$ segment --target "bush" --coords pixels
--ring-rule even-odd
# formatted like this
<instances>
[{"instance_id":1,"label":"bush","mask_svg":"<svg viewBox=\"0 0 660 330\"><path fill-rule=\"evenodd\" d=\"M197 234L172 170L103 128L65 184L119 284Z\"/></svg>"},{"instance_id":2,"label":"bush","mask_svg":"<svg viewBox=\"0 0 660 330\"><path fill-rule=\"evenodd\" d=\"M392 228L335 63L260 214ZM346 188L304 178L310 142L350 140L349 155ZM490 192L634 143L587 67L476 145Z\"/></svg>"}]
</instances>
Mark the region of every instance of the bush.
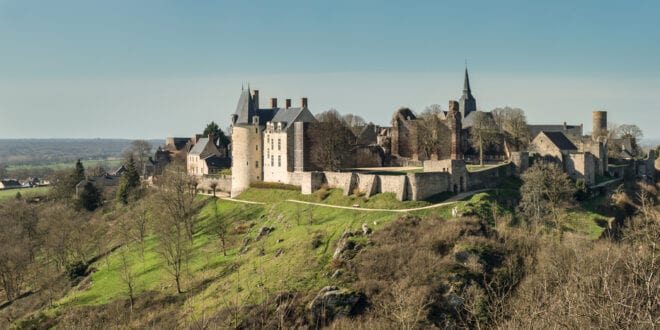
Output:
<instances>
[{"instance_id":1,"label":"bush","mask_svg":"<svg viewBox=\"0 0 660 330\"><path fill-rule=\"evenodd\" d=\"M292 190L299 191L301 188L298 186L280 183L257 181L259 182L254 182L250 184L250 187L261 189L273 189Z\"/></svg>"},{"instance_id":2,"label":"bush","mask_svg":"<svg viewBox=\"0 0 660 330\"><path fill-rule=\"evenodd\" d=\"M66 273L67 277L71 280L74 280L80 277L82 277L86 275L87 265L80 261L78 261L71 264L67 265L66 269Z\"/></svg>"}]
</instances>

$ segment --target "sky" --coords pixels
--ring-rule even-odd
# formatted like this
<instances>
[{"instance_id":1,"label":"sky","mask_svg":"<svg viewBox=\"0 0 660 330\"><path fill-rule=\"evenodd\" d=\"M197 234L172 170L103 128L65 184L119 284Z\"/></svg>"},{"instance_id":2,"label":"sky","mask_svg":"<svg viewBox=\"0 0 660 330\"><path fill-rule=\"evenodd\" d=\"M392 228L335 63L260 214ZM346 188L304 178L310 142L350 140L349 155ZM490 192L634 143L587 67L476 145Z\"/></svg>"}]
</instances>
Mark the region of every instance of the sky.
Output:
<instances>
[{"instance_id":1,"label":"sky","mask_svg":"<svg viewBox=\"0 0 660 330\"><path fill-rule=\"evenodd\" d=\"M388 125L396 109L405 106L419 112L432 103L446 108L449 100L461 97L466 61L469 68L472 90L481 111L510 105L525 110L529 123L584 123L584 133L591 132L591 110L607 110L609 122L639 125L647 139L660 139L660 1L420 1L278 1L58 0L0 0L0 138L163 138L167 136L191 136L202 131L211 120L227 128L243 85L260 90L262 106L267 106L268 98L291 98L296 106L301 97L309 97L309 108L316 113L333 108L342 113L353 113L377 124Z\"/></svg>"}]
</instances>

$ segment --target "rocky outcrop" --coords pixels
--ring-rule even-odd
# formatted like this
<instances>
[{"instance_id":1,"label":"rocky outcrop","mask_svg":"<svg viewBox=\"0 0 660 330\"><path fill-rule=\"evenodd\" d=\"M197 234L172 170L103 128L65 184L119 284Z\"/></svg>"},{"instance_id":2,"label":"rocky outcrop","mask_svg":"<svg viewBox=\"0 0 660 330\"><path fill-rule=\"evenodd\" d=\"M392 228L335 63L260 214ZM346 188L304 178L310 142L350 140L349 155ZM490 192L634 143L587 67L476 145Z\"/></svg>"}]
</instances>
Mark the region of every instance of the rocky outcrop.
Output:
<instances>
[{"instance_id":1,"label":"rocky outcrop","mask_svg":"<svg viewBox=\"0 0 660 330\"><path fill-rule=\"evenodd\" d=\"M354 315L358 313L364 305L366 298L362 293L357 292L347 289L334 286L326 286L320 290L314 299L310 302L309 307L310 315L313 319L313 324L323 324L337 317Z\"/></svg>"}]
</instances>

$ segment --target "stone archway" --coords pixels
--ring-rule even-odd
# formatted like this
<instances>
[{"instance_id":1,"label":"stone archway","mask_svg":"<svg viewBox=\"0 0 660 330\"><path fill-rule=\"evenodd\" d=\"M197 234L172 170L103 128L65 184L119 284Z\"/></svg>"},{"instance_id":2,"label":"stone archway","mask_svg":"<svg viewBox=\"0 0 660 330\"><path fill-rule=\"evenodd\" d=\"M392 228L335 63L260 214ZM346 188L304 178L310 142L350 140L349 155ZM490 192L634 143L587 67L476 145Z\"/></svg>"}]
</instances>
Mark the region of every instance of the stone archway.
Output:
<instances>
[{"instance_id":1,"label":"stone archway","mask_svg":"<svg viewBox=\"0 0 660 330\"><path fill-rule=\"evenodd\" d=\"M459 178L459 186L460 192L464 192L465 190L464 183L464 179L461 175Z\"/></svg>"},{"instance_id":2,"label":"stone archway","mask_svg":"<svg viewBox=\"0 0 660 330\"><path fill-rule=\"evenodd\" d=\"M453 187L453 191L455 194L458 193L458 188L457 184L454 184Z\"/></svg>"}]
</instances>

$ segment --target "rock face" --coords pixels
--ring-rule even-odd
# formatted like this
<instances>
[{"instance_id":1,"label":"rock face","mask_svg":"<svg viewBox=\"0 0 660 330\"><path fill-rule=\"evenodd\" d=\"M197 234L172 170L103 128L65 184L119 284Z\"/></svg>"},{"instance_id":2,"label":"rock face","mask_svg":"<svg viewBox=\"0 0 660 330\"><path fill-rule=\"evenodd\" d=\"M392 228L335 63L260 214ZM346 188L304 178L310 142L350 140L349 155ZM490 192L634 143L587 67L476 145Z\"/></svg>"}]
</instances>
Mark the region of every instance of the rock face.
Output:
<instances>
[{"instance_id":1,"label":"rock face","mask_svg":"<svg viewBox=\"0 0 660 330\"><path fill-rule=\"evenodd\" d=\"M263 237L268 235L270 233L276 229L273 227L261 227L260 230L255 239L255 241L257 241Z\"/></svg>"},{"instance_id":2,"label":"rock face","mask_svg":"<svg viewBox=\"0 0 660 330\"><path fill-rule=\"evenodd\" d=\"M324 323L338 316L348 316L356 314L364 304L366 298L363 294L348 289L344 289L334 286L323 287L309 305L309 309L314 322L312 324Z\"/></svg>"},{"instance_id":3,"label":"rock face","mask_svg":"<svg viewBox=\"0 0 660 330\"><path fill-rule=\"evenodd\" d=\"M355 247L355 243L347 239L354 236L354 234L350 232L345 232L341 237L337 243L337 247L333 255L333 259L338 259L342 257L345 251L353 249Z\"/></svg>"}]
</instances>

